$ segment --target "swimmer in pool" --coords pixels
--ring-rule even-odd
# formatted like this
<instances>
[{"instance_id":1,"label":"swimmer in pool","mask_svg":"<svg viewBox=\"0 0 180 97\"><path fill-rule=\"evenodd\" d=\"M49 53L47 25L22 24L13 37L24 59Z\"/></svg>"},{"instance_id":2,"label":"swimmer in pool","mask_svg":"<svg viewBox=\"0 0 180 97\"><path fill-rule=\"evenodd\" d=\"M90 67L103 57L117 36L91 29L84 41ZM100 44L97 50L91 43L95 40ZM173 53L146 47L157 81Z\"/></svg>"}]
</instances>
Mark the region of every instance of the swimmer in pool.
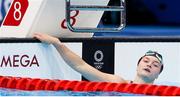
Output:
<instances>
[{"instance_id":1,"label":"swimmer in pool","mask_svg":"<svg viewBox=\"0 0 180 97\"><path fill-rule=\"evenodd\" d=\"M158 77L161 72L162 72L163 68L163 59L161 55L157 52L153 51L149 51L145 53L145 55L140 58L137 64L136 75L133 81L126 80L120 76L106 73L100 71L96 69L87 63L79 56L73 52L68 48L57 38L46 34L40 33L36 33L32 36L35 38L41 41L46 43L53 44L54 46L67 64L72 68L81 74L86 78L91 81L97 81L110 82L133 83L137 83L145 84L143 83L149 84L153 84L153 83Z\"/></svg>"}]
</instances>

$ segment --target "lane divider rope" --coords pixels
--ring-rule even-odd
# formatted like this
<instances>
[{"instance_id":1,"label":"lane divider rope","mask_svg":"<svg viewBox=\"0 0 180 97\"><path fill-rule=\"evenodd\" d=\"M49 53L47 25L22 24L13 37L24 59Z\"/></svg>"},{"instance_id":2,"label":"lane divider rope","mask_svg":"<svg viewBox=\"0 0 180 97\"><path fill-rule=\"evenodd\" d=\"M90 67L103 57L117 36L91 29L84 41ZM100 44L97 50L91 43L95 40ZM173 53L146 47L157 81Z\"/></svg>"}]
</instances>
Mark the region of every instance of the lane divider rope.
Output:
<instances>
[{"instance_id":1,"label":"lane divider rope","mask_svg":"<svg viewBox=\"0 0 180 97\"><path fill-rule=\"evenodd\" d=\"M47 90L56 91L61 90L80 91L84 91L86 92L91 91L95 91L114 92L128 93L139 94L150 95L163 96L180 96L180 87L174 86L159 85L147 84L138 84L118 83L102 82L98 82L80 81L60 80L41 79L39 78L24 78L18 77L4 76L0 76L0 87L5 88L16 89L32 91L37 90Z\"/></svg>"}]
</instances>

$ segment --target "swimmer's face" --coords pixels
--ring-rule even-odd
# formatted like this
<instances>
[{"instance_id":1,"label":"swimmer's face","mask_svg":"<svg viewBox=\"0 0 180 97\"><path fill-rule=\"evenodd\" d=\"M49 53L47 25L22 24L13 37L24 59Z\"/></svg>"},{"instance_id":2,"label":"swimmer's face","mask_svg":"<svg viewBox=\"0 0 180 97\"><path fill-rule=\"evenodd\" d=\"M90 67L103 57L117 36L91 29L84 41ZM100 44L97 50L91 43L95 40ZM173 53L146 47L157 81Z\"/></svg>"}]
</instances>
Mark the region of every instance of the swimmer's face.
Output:
<instances>
[{"instance_id":1,"label":"swimmer's face","mask_svg":"<svg viewBox=\"0 0 180 97\"><path fill-rule=\"evenodd\" d=\"M139 63L137 69L137 74L140 76L148 78L148 80L153 80L157 78L159 77L157 76L159 76L162 64L160 62L156 57L152 56L144 56Z\"/></svg>"}]
</instances>

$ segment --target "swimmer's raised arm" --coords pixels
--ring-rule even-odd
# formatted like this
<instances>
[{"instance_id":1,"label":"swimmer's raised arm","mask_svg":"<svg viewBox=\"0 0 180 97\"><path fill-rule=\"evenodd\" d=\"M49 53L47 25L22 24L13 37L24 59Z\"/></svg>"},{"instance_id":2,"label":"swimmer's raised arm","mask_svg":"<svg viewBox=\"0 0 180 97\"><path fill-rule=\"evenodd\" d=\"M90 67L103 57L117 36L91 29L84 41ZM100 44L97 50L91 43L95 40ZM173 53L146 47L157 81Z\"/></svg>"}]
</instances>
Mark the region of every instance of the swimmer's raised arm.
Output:
<instances>
[{"instance_id":1,"label":"swimmer's raised arm","mask_svg":"<svg viewBox=\"0 0 180 97\"><path fill-rule=\"evenodd\" d=\"M124 79L118 76L110 74L104 73L96 69L88 64L79 56L73 52L62 43L58 38L54 37L51 36L46 34L40 33L35 33L34 36L34 38L36 38L42 42L53 44L66 63L72 68L83 75L86 78L91 81L100 81L117 82L127 82Z\"/></svg>"}]
</instances>

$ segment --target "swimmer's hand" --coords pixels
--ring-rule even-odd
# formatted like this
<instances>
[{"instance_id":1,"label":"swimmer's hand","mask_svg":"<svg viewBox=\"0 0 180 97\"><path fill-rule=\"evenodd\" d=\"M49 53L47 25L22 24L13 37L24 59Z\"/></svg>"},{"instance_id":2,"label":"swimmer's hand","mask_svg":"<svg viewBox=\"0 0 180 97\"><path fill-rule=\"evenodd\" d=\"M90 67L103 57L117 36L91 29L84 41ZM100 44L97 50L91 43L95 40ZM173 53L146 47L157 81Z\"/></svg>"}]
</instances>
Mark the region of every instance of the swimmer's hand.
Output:
<instances>
[{"instance_id":1,"label":"swimmer's hand","mask_svg":"<svg viewBox=\"0 0 180 97\"><path fill-rule=\"evenodd\" d=\"M51 44L61 43L58 38L51 36L47 34L41 33L35 33L34 32L33 37L41 41L42 42L48 43Z\"/></svg>"}]
</instances>

